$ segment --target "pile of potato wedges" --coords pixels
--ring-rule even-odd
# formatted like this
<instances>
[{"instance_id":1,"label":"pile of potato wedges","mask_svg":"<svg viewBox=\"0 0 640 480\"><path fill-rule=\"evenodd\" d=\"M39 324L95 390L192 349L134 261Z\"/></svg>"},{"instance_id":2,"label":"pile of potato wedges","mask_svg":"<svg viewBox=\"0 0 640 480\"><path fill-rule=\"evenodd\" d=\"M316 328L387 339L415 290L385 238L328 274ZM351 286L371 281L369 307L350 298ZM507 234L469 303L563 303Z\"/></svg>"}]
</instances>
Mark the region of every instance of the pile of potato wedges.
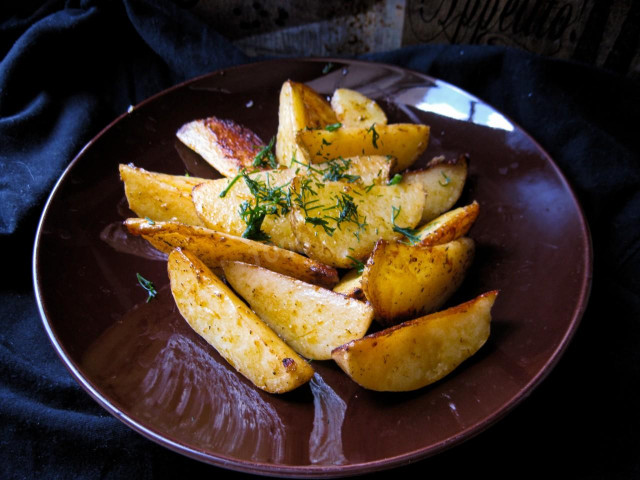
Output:
<instances>
[{"instance_id":1,"label":"pile of potato wedges","mask_svg":"<svg viewBox=\"0 0 640 480\"><path fill-rule=\"evenodd\" d=\"M421 388L446 376L484 344L490 333L491 311L498 292L490 291L463 304L440 310L462 283L474 258L474 241L466 235L480 213L478 202L456 208L467 178L468 157L435 158L422 169L410 168L425 151L429 140L429 126L406 123L389 124L381 106L355 90L337 89L329 101L302 82L286 81L281 87L277 134L266 143L251 130L231 120L212 117L194 120L180 127L176 136L216 169L224 178L210 179L151 172L132 165L119 165L128 205L137 217L125 220L126 229L168 255L168 271L172 293L183 318L238 371L258 387L270 393L284 393L308 382L314 373L310 360L334 360L347 375L364 388L381 391L406 391Z\"/></svg>"}]
</instances>

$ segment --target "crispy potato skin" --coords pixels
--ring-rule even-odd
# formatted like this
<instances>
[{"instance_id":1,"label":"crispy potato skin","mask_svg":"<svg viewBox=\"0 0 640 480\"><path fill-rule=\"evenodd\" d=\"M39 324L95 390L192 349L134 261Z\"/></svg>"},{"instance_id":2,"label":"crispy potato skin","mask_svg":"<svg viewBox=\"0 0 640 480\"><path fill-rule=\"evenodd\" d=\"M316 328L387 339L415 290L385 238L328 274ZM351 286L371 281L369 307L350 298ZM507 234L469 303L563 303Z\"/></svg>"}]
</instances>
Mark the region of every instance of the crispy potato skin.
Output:
<instances>
[{"instance_id":1,"label":"crispy potato skin","mask_svg":"<svg viewBox=\"0 0 640 480\"><path fill-rule=\"evenodd\" d=\"M366 128L348 127L341 127L334 131L320 130L299 130L296 135L296 141L306 162L319 163L340 157L348 157L358 155L390 155L396 159L396 163L393 173L409 168L425 150L428 145L430 129L427 125L401 124L375 125L374 129L377 135L374 143L374 133L370 126Z\"/></svg>"},{"instance_id":2,"label":"crispy potato skin","mask_svg":"<svg viewBox=\"0 0 640 480\"><path fill-rule=\"evenodd\" d=\"M376 102L357 91L345 88L341 88L335 90L331 100L331 106L335 113L339 122L345 127L364 127L369 128L372 124L383 125L387 125L387 118L385 113Z\"/></svg>"},{"instance_id":3,"label":"crispy potato skin","mask_svg":"<svg viewBox=\"0 0 640 480\"><path fill-rule=\"evenodd\" d=\"M363 301L367 301L362 288L362 276L357 269L348 270L334 287L333 291L352 298Z\"/></svg>"},{"instance_id":4,"label":"crispy potato skin","mask_svg":"<svg viewBox=\"0 0 640 480\"><path fill-rule=\"evenodd\" d=\"M443 311L415 319L350 342L333 350L332 357L341 368L356 382L364 388L379 391L409 391L419 389L445 377L480 349L486 342L490 334L491 310L498 294L496 290L481 295L470 301Z\"/></svg>"},{"instance_id":5,"label":"crispy potato skin","mask_svg":"<svg viewBox=\"0 0 640 480\"><path fill-rule=\"evenodd\" d=\"M264 321L289 345L300 354L307 358L315 360L331 360L331 349L355 339L362 338L366 333L373 319L373 309L367 304L308 283L253 265L237 262L227 262L223 264L225 276L236 292L247 301L253 310Z\"/></svg>"},{"instance_id":6,"label":"crispy potato skin","mask_svg":"<svg viewBox=\"0 0 640 480\"><path fill-rule=\"evenodd\" d=\"M193 253L211 269L220 268L225 261L239 261L261 266L279 273L293 277L306 282L328 288L334 286L338 280L338 272L333 268L288 250L205 228L190 226L174 222L156 222L152 225L145 219L134 218L125 220L125 225L130 233L144 238L160 251L169 253L176 248L187 249Z\"/></svg>"},{"instance_id":7,"label":"crispy potato skin","mask_svg":"<svg viewBox=\"0 0 640 480\"><path fill-rule=\"evenodd\" d=\"M426 246L447 243L466 235L477 218L480 208L478 202L474 201L469 205L452 210L438 217L419 229L416 235L420 239L419 243Z\"/></svg>"},{"instance_id":8,"label":"crispy potato skin","mask_svg":"<svg viewBox=\"0 0 640 480\"><path fill-rule=\"evenodd\" d=\"M467 178L468 170L468 159L466 154L452 160L447 160L443 157L435 157L425 168L408 172L403 175L403 183L422 183L427 198L422 215L421 223L426 223L452 208L460 197Z\"/></svg>"},{"instance_id":9,"label":"crispy potato skin","mask_svg":"<svg viewBox=\"0 0 640 480\"><path fill-rule=\"evenodd\" d=\"M207 118L195 120L184 124L176 133L177 137L187 146L193 150L225 177L233 177L243 168L251 171L260 169L252 165L256 155L265 145L255 132L231 120L214 117Z\"/></svg>"},{"instance_id":10,"label":"crispy potato skin","mask_svg":"<svg viewBox=\"0 0 640 480\"><path fill-rule=\"evenodd\" d=\"M288 346L263 322L218 278L193 254L187 251L176 249L169 255L168 269L172 293L181 314L197 334L201 336L210 344L238 371L258 387L270 393L282 393L292 390L309 381L314 372L307 362Z\"/></svg>"},{"instance_id":11,"label":"crispy potato skin","mask_svg":"<svg viewBox=\"0 0 640 480\"><path fill-rule=\"evenodd\" d=\"M276 148L276 156L279 163L285 166L289 166L293 157L299 160L303 158L296 143L295 136L298 131L307 128L323 128L328 125L337 123L337 118L330 105L326 100L311 88L304 84L288 80L282 85L279 101L279 118Z\"/></svg>"},{"instance_id":12,"label":"crispy potato skin","mask_svg":"<svg viewBox=\"0 0 640 480\"><path fill-rule=\"evenodd\" d=\"M306 255L328 265L340 268L349 268L353 266L353 261L349 256L363 262L371 252L378 239L394 240L402 236L393 230L393 207L403 206L396 220L396 224L405 227L413 228L418 222L423 208L424 196L421 185L400 184L391 186L374 186L367 190L360 187L339 182L326 182L323 188L318 188L315 195L310 194L303 200L314 202L309 204L315 209L305 214L304 208L298 204L294 205L291 216L291 225L299 246ZM327 220L329 226L336 229L330 234L322 227L307 221L307 217L319 217L326 215L336 218L341 209L331 209L343 195L350 196L357 208L359 222L342 222L339 226L335 220ZM296 177L292 183L294 196L304 196L303 185L304 177Z\"/></svg>"},{"instance_id":13,"label":"crispy potato skin","mask_svg":"<svg viewBox=\"0 0 640 480\"><path fill-rule=\"evenodd\" d=\"M206 181L202 178L170 175L152 172L130 165L119 164L119 170L121 179L124 184L125 193L130 209L140 217L148 217L155 221L163 221L176 220L186 224L203 226L203 223L197 213L191 197L191 191L197 184Z\"/></svg>"},{"instance_id":14,"label":"crispy potato skin","mask_svg":"<svg viewBox=\"0 0 640 480\"><path fill-rule=\"evenodd\" d=\"M464 237L445 244L432 246L410 245L399 242L389 242L382 240L378 242L364 269L362 277L362 288L368 301L374 306L377 321L385 326L397 324L402 320L434 311L442 305L460 286L472 261L474 254L474 242L470 238Z\"/></svg>"}]
</instances>

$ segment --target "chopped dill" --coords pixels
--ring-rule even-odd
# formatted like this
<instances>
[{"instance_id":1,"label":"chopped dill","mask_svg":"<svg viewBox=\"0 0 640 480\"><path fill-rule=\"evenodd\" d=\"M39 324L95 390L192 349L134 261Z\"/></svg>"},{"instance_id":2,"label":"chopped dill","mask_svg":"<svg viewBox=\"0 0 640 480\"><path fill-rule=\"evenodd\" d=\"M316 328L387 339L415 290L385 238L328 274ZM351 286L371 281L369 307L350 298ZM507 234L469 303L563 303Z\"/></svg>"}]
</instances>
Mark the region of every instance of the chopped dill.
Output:
<instances>
[{"instance_id":1,"label":"chopped dill","mask_svg":"<svg viewBox=\"0 0 640 480\"><path fill-rule=\"evenodd\" d=\"M359 274L362 274L365 267L365 264L361 261L351 256L347 255L346 258L350 259L353 263L352 268L356 269Z\"/></svg>"},{"instance_id":2,"label":"chopped dill","mask_svg":"<svg viewBox=\"0 0 640 480\"><path fill-rule=\"evenodd\" d=\"M420 241L420 237L416 235L418 230L413 228L405 227L399 227L395 222L401 211L401 207L397 208L394 206L392 206L392 217L393 231L401 234L406 237L411 245L415 244Z\"/></svg>"},{"instance_id":3,"label":"chopped dill","mask_svg":"<svg viewBox=\"0 0 640 480\"><path fill-rule=\"evenodd\" d=\"M305 216L305 223L309 223L316 226L322 226L326 233L330 236L332 236L334 231L335 231L335 227L330 227L327 220L325 218L315 217L311 217Z\"/></svg>"},{"instance_id":4,"label":"chopped dill","mask_svg":"<svg viewBox=\"0 0 640 480\"><path fill-rule=\"evenodd\" d=\"M389 180L388 185L395 185L399 184L402 180L403 176L401 174L397 173Z\"/></svg>"},{"instance_id":5,"label":"chopped dill","mask_svg":"<svg viewBox=\"0 0 640 480\"><path fill-rule=\"evenodd\" d=\"M449 178L443 170L439 171L444 179L444 183L441 183L443 182L439 180L439 184L444 187L449 185L451 181L450 176Z\"/></svg>"},{"instance_id":6,"label":"chopped dill","mask_svg":"<svg viewBox=\"0 0 640 480\"><path fill-rule=\"evenodd\" d=\"M233 179L232 179L225 189L221 192L219 196L220 198L224 198L228 192L232 187L238 180L240 178L246 173L243 168Z\"/></svg>"},{"instance_id":7,"label":"chopped dill","mask_svg":"<svg viewBox=\"0 0 640 480\"><path fill-rule=\"evenodd\" d=\"M332 132L337 130L342 127L342 123L338 122L333 124L327 125L325 126L325 130Z\"/></svg>"},{"instance_id":8,"label":"chopped dill","mask_svg":"<svg viewBox=\"0 0 640 480\"><path fill-rule=\"evenodd\" d=\"M143 277L138 273L136 273L137 278L140 285L147 291L148 295L146 302L148 302L153 299L157 296L157 292L153 283Z\"/></svg>"},{"instance_id":9,"label":"chopped dill","mask_svg":"<svg viewBox=\"0 0 640 480\"><path fill-rule=\"evenodd\" d=\"M274 152L275 141L276 137L274 135L271 139L268 145L261 149L255 157L253 161L252 165L256 167L260 167L264 166L266 161L271 168L276 169L278 165Z\"/></svg>"},{"instance_id":10,"label":"chopped dill","mask_svg":"<svg viewBox=\"0 0 640 480\"><path fill-rule=\"evenodd\" d=\"M239 213L242 219L246 224L247 226L241 236L248 239L261 241L270 239L270 237L260 229L267 213L266 207L259 205L251 205L249 201L244 201L240 206Z\"/></svg>"},{"instance_id":11,"label":"chopped dill","mask_svg":"<svg viewBox=\"0 0 640 480\"><path fill-rule=\"evenodd\" d=\"M378 147L377 142L379 138L379 134L378 133L375 129L375 123L373 123L369 129L368 128L367 133L371 133L372 135L372 142L373 146L377 149Z\"/></svg>"},{"instance_id":12,"label":"chopped dill","mask_svg":"<svg viewBox=\"0 0 640 480\"><path fill-rule=\"evenodd\" d=\"M348 174L345 173L349 168L351 164L351 159L344 160L341 156L340 158L329 161L327 168L322 171L324 181L339 181L343 179L350 183L352 183L360 179L360 176Z\"/></svg>"}]
</instances>

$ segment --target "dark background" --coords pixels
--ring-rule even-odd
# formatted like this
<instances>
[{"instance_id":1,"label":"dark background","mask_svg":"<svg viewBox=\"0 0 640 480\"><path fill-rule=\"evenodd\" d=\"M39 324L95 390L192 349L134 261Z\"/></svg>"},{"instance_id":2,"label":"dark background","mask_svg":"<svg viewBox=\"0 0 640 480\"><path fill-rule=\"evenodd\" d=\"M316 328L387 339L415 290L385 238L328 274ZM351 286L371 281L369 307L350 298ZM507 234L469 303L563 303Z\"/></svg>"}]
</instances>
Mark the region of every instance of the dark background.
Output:
<instances>
[{"instance_id":1,"label":"dark background","mask_svg":"<svg viewBox=\"0 0 640 480\"><path fill-rule=\"evenodd\" d=\"M181 475L213 476L225 473L219 469L190 460L148 441L105 412L73 380L49 344L38 313L32 289L31 258L36 227L46 199L59 175L87 141L130 106L176 83L213 70L253 60L192 11L170 2L126 1L19 2L19 6L0 6L0 240L4 257L0 309L0 453L2 478L172 478ZM454 476L486 474L496 478L555 476L578 478L640 478L640 381L640 138L638 131L640 84L627 73L566 59L541 56L510 47L430 44L367 54L363 58L395 64L442 78L485 100L523 127L551 154L571 183L583 207L591 229L594 251L594 269L591 299L582 323L562 359L543 383L505 419L470 441L435 457L395 471L393 475Z\"/></svg>"}]
</instances>

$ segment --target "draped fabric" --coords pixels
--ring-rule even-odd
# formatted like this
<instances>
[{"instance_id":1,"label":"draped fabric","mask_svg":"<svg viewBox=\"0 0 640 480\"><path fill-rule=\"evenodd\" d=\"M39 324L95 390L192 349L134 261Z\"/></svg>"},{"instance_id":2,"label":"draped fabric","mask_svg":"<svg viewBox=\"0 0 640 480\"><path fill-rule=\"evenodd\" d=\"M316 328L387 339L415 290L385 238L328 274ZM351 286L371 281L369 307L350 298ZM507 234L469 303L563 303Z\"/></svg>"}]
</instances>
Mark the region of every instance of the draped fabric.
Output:
<instances>
[{"instance_id":1,"label":"draped fabric","mask_svg":"<svg viewBox=\"0 0 640 480\"><path fill-rule=\"evenodd\" d=\"M71 377L50 346L39 316L32 289L31 258L37 223L47 197L61 173L78 152L96 134L131 105L181 81L221 68L253 61L199 19L173 3L137 0L89 1L10 2L0 14L0 240L4 257L0 310L0 453L2 478L174 478L180 475L221 475L226 472L166 450L129 429L94 402ZM363 59L394 64L449 81L484 100L517 122L551 154L571 183L585 211L593 239L594 271L590 303L577 333L558 365L539 387L507 417L484 433L443 454L397 470L398 474L463 476L483 472L499 478L526 478L552 474L583 478L631 478L640 476L640 381L640 136L638 132L640 84L616 74L577 63L549 59L508 48L426 45L367 55Z\"/></svg>"}]
</instances>

